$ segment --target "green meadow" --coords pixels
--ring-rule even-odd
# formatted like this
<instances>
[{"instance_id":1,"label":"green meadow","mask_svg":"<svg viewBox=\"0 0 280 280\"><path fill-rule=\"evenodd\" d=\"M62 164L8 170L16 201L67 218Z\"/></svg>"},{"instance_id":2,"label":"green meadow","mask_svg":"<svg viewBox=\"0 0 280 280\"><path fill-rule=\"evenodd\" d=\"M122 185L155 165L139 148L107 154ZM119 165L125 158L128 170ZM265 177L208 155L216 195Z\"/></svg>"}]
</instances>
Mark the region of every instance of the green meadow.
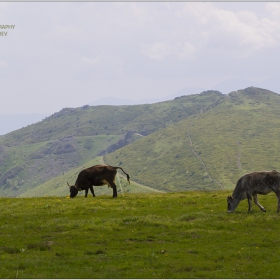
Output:
<instances>
[{"instance_id":1,"label":"green meadow","mask_svg":"<svg viewBox=\"0 0 280 280\"><path fill-rule=\"evenodd\" d=\"M263 213L254 204L252 213L247 213L247 201L242 201L234 213L228 214L226 200L229 191L193 191L189 192L137 194L119 194L117 199L110 198L112 194L85 198L81 195L73 199L66 197L13 198L0 198L0 278L142 278L279 278L279 232L279 215L276 211L277 201L275 195L259 196L260 203L266 207L267 212Z\"/></svg>"}]
</instances>

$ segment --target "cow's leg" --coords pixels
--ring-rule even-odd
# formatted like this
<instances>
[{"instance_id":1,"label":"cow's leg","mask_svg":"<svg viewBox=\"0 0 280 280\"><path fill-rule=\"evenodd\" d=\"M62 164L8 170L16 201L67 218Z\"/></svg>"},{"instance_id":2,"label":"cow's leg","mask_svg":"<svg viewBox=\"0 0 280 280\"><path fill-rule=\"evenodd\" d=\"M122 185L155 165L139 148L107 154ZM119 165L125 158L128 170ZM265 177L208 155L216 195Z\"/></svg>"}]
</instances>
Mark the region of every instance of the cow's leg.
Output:
<instances>
[{"instance_id":1,"label":"cow's leg","mask_svg":"<svg viewBox=\"0 0 280 280\"><path fill-rule=\"evenodd\" d=\"M254 203L262 210L260 211L266 212L266 209L261 205L260 204L258 201L258 199L257 194L255 194L253 195L254 201Z\"/></svg>"},{"instance_id":2,"label":"cow's leg","mask_svg":"<svg viewBox=\"0 0 280 280\"><path fill-rule=\"evenodd\" d=\"M90 186L90 190L93 196L94 198L95 196L95 195L94 191L93 186Z\"/></svg>"},{"instance_id":3,"label":"cow's leg","mask_svg":"<svg viewBox=\"0 0 280 280\"><path fill-rule=\"evenodd\" d=\"M112 187L113 189L113 198L116 198L117 196L117 188L114 182Z\"/></svg>"},{"instance_id":4,"label":"cow's leg","mask_svg":"<svg viewBox=\"0 0 280 280\"><path fill-rule=\"evenodd\" d=\"M114 182L110 182L110 186L112 187L113 191L113 198L116 198L117 196L117 188L115 183Z\"/></svg>"},{"instance_id":5,"label":"cow's leg","mask_svg":"<svg viewBox=\"0 0 280 280\"><path fill-rule=\"evenodd\" d=\"M116 198L117 196L117 188L113 179L109 179L111 180L107 180L106 183L108 186L109 188L110 186L113 190L113 198Z\"/></svg>"},{"instance_id":6,"label":"cow's leg","mask_svg":"<svg viewBox=\"0 0 280 280\"><path fill-rule=\"evenodd\" d=\"M86 187L85 190L85 197L87 197L88 193L88 187Z\"/></svg>"},{"instance_id":7,"label":"cow's leg","mask_svg":"<svg viewBox=\"0 0 280 280\"><path fill-rule=\"evenodd\" d=\"M247 194L248 204L248 212L251 212L252 208L252 196L251 195L247 193L246 196Z\"/></svg>"},{"instance_id":8,"label":"cow's leg","mask_svg":"<svg viewBox=\"0 0 280 280\"><path fill-rule=\"evenodd\" d=\"M278 199L277 212L280 212L280 190L275 192Z\"/></svg>"}]
</instances>

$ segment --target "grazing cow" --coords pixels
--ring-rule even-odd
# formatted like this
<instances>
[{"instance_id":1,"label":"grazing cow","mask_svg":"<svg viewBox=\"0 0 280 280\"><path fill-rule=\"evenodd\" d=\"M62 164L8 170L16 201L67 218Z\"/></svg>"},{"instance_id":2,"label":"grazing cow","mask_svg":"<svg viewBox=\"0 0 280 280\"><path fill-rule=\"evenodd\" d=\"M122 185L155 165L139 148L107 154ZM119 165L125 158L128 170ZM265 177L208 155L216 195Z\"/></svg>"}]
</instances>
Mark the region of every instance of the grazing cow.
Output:
<instances>
[{"instance_id":1,"label":"grazing cow","mask_svg":"<svg viewBox=\"0 0 280 280\"><path fill-rule=\"evenodd\" d=\"M249 213L252 209L252 196L254 199L254 203L259 207L261 211L266 212L266 210L263 206L259 204L257 194L261 194L265 195L273 191L277 196L278 200L278 204L277 211L278 213L280 210L280 173L275 170L271 171L265 171L255 172L243 175L237 182L236 186L231 196L228 196L227 200L228 206L228 213L233 212L237 207L240 201L245 199L247 196L249 206L248 211Z\"/></svg>"},{"instance_id":2,"label":"grazing cow","mask_svg":"<svg viewBox=\"0 0 280 280\"><path fill-rule=\"evenodd\" d=\"M113 198L117 197L117 189L115 183L115 177L117 173L117 169L121 169L127 177L127 181L128 181L130 185L130 178L128 174L124 172L124 170L120 167L116 167L105 165L96 165L89 168L82 170L78 175L76 182L74 186L70 186L68 182L67 183L69 187L70 191L70 198L74 198L79 191L85 190L85 197L87 197L88 192L89 188L91 192L94 197L95 197L93 186L98 186L107 185L113 189Z\"/></svg>"}]
</instances>

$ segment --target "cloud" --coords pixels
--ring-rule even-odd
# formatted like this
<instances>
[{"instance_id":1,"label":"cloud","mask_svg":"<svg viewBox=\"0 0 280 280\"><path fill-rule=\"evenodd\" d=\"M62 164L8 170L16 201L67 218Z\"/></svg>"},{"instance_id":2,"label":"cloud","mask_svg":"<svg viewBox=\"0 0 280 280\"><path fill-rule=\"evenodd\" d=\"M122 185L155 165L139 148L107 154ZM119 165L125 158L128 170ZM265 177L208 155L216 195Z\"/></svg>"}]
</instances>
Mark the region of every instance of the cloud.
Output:
<instances>
[{"instance_id":1,"label":"cloud","mask_svg":"<svg viewBox=\"0 0 280 280\"><path fill-rule=\"evenodd\" d=\"M260 16L253 12L246 10L241 10L236 12L229 10L217 7L211 3L186 3L182 11L177 11L177 16L182 19L196 30L196 34L190 37L189 42L202 52L207 49L214 51L220 51L235 57L240 56L251 56L257 51L258 51L279 46L280 41L279 39L280 25L279 18L270 19ZM273 13L278 15L278 11L280 11L280 7L279 3L269 3L265 5L268 11L275 9Z\"/></svg>"},{"instance_id":2,"label":"cloud","mask_svg":"<svg viewBox=\"0 0 280 280\"><path fill-rule=\"evenodd\" d=\"M280 14L280 3L275 2L271 2L266 4L265 5L265 9L278 19L279 22Z\"/></svg>"}]
</instances>

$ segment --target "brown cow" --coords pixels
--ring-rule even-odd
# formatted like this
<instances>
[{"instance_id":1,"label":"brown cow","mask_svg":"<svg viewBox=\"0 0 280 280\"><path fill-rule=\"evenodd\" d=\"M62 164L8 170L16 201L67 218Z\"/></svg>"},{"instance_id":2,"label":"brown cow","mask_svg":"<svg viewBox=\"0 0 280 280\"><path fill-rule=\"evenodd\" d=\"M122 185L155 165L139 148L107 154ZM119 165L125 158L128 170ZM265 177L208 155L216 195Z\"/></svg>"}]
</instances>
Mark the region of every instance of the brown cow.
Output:
<instances>
[{"instance_id":1,"label":"brown cow","mask_svg":"<svg viewBox=\"0 0 280 280\"><path fill-rule=\"evenodd\" d=\"M228 213L233 212L236 208L241 200L244 200L247 196L249 206L248 211L249 213L252 209L252 197L254 198L254 202L264 213L266 210L263 206L259 204L257 194L261 194L265 195L273 191L277 196L278 200L278 204L277 211L278 213L280 210L280 173L275 170L271 171L265 171L255 172L243 175L237 182L236 186L231 196L228 196L227 200L228 206Z\"/></svg>"},{"instance_id":2,"label":"brown cow","mask_svg":"<svg viewBox=\"0 0 280 280\"><path fill-rule=\"evenodd\" d=\"M78 175L76 182L74 186L70 186L68 182L67 183L69 187L70 191L70 198L74 198L79 191L85 190L85 197L87 197L88 192L89 188L91 192L94 197L95 197L93 186L98 186L107 185L113 189L113 198L117 197L117 189L115 183L115 177L117 173L117 169L121 169L127 177L127 181L128 181L130 185L130 178L128 174L120 167L115 167L107 165L96 165L89 168L82 170Z\"/></svg>"}]
</instances>

